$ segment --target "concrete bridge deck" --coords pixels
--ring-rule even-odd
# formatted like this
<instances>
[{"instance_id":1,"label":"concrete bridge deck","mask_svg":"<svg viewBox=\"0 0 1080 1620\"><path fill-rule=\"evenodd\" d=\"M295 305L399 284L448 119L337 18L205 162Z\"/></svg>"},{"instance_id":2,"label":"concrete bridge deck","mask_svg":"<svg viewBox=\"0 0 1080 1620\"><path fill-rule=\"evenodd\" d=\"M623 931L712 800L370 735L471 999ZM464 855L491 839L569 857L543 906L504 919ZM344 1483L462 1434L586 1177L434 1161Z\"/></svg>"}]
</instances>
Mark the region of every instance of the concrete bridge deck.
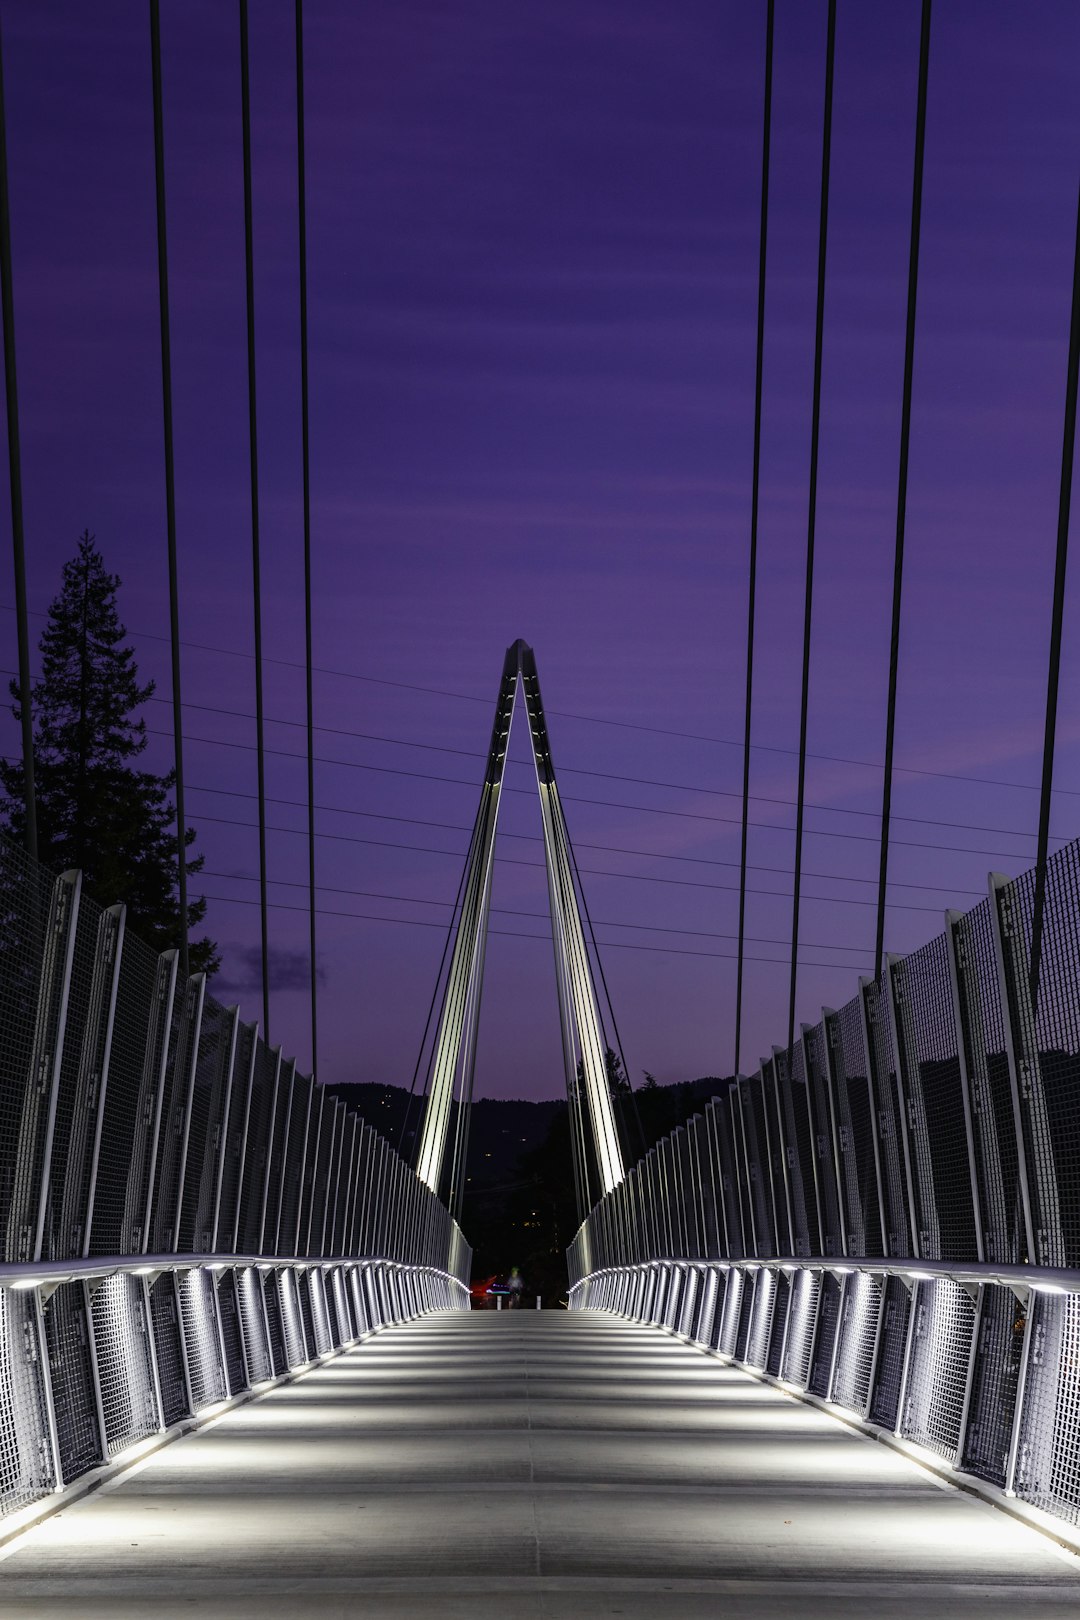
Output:
<instances>
[{"instance_id":1,"label":"concrete bridge deck","mask_svg":"<svg viewBox=\"0 0 1080 1620\"><path fill-rule=\"evenodd\" d=\"M363 1620L624 1617L901 1617L1080 1614L1080 1563L1040 1536L830 1417L658 1332L603 1315L523 1312L436 1315L385 1333L157 1453L0 1551L0 1615L60 1620L124 1617Z\"/></svg>"}]
</instances>

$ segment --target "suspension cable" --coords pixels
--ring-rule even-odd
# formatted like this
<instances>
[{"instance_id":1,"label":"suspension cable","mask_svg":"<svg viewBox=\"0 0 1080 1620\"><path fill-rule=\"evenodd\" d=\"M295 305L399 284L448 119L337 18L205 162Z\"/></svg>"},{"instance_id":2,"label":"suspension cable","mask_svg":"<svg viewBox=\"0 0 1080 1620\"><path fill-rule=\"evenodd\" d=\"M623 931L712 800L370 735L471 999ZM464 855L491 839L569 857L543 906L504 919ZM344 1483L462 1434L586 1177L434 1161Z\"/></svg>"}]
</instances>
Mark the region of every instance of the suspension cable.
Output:
<instances>
[{"instance_id":1,"label":"suspension cable","mask_svg":"<svg viewBox=\"0 0 1080 1620\"><path fill-rule=\"evenodd\" d=\"M180 961L181 979L186 979L189 972L189 919L187 889L187 830L183 749L183 709L181 685L181 651L176 529L174 446L164 141L162 72L159 0L150 0L150 24L152 63L157 238L167 544L170 630L171 689L176 807Z\"/></svg>"},{"instance_id":2,"label":"suspension cable","mask_svg":"<svg viewBox=\"0 0 1080 1620\"><path fill-rule=\"evenodd\" d=\"M883 789L875 957L875 978L880 978L883 960L895 735L895 724L907 493L921 219L931 15L931 0L923 0L922 6L911 221L897 509Z\"/></svg>"},{"instance_id":3,"label":"suspension cable","mask_svg":"<svg viewBox=\"0 0 1080 1620\"><path fill-rule=\"evenodd\" d=\"M743 759L741 840L734 1048L734 1073L740 1072L742 1012L749 814L754 635L755 629L757 552L759 507L767 237L774 27L774 0L768 0L767 9L761 187L753 455L748 593L745 717Z\"/></svg>"},{"instance_id":4,"label":"suspension cable","mask_svg":"<svg viewBox=\"0 0 1080 1620\"><path fill-rule=\"evenodd\" d=\"M29 638L25 561L21 457L16 359L10 218L10 192L8 171L2 53L0 46L0 302L2 310L13 564L18 651L18 676L24 795L24 842L29 857L37 859L38 850Z\"/></svg>"},{"instance_id":5,"label":"suspension cable","mask_svg":"<svg viewBox=\"0 0 1080 1620\"><path fill-rule=\"evenodd\" d=\"M810 459L801 681L799 746L796 805L787 1050L792 1048L794 1040L805 806L805 788L817 502L827 255L827 242L835 56L836 0L829 0L828 8L818 252Z\"/></svg>"},{"instance_id":6,"label":"suspension cable","mask_svg":"<svg viewBox=\"0 0 1080 1620\"><path fill-rule=\"evenodd\" d=\"M263 1039L270 1044L268 907L266 883L267 871L267 847L262 656L261 576L257 428L252 179L252 159L248 14L248 0L239 0L243 161L246 308L253 600L260 895L260 930L262 982Z\"/></svg>"},{"instance_id":7,"label":"suspension cable","mask_svg":"<svg viewBox=\"0 0 1080 1620\"><path fill-rule=\"evenodd\" d=\"M318 1078L318 990L316 910L315 768L314 741L312 582L311 563L310 447L307 278L306 163L303 32L303 0L295 0L298 193L299 291L302 455L306 713L309 912L310 1002L312 1072Z\"/></svg>"},{"instance_id":8,"label":"suspension cable","mask_svg":"<svg viewBox=\"0 0 1080 1620\"><path fill-rule=\"evenodd\" d=\"M1053 601L1047 689L1041 793L1030 958L1030 989L1033 1018L1038 1015L1046 889L1047 865L1063 627L1071 497L1076 431L1078 380L1080 373L1080 206L1078 202L1065 408Z\"/></svg>"}]
</instances>

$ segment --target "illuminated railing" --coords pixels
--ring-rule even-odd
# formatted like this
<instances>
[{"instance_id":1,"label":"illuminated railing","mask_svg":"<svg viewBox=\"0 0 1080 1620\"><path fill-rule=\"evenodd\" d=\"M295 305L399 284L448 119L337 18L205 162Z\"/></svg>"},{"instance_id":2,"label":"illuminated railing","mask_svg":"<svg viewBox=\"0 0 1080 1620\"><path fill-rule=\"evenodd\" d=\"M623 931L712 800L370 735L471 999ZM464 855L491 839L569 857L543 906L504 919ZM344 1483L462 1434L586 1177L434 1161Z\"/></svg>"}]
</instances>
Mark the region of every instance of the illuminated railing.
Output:
<instances>
[{"instance_id":1,"label":"illuminated railing","mask_svg":"<svg viewBox=\"0 0 1080 1620\"><path fill-rule=\"evenodd\" d=\"M84 897L78 872L54 877L0 838L0 1514L11 1514L85 1485L126 1452L392 1324L434 1309L467 1308L471 1251L445 1207L351 1107L319 1086L208 993L202 974L179 983L176 952L155 953L126 930L123 906L102 910Z\"/></svg>"},{"instance_id":2,"label":"illuminated railing","mask_svg":"<svg viewBox=\"0 0 1080 1620\"><path fill-rule=\"evenodd\" d=\"M739 1077L699 1115L661 1141L591 1213L568 1250L572 1308L605 1308L669 1329L935 1458L943 1469L1006 1506L1024 1504L1052 1520L1080 1523L1080 922L1080 845L1073 843L1050 859L1039 1003L1033 1006L1029 955L1032 878L991 878L989 898L967 915L948 913L945 932L908 958L890 958L880 981L863 980L850 1003L803 1030L792 1052L775 1049L754 1075Z\"/></svg>"}]
</instances>

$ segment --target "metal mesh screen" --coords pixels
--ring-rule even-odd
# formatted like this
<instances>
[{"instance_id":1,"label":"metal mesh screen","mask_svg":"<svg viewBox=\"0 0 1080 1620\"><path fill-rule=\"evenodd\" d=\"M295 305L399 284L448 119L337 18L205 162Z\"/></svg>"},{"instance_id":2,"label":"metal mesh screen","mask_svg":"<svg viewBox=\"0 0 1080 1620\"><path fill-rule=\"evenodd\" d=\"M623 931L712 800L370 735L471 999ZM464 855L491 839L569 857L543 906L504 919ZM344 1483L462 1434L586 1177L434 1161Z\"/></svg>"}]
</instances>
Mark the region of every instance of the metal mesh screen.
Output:
<instances>
[{"instance_id":1,"label":"metal mesh screen","mask_svg":"<svg viewBox=\"0 0 1080 1620\"><path fill-rule=\"evenodd\" d=\"M814 1139L811 1098L807 1079L804 1046L800 1039L791 1054L775 1060L779 1067L781 1104L784 1116L784 1131L787 1149L789 1196L795 1255L806 1257L822 1253L822 1241L818 1216L817 1176L818 1170Z\"/></svg>"},{"instance_id":2,"label":"metal mesh screen","mask_svg":"<svg viewBox=\"0 0 1080 1620\"><path fill-rule=\"evenodd\" d=\"M911 1301L911 1295L904 1281L890 1276L885 1283L877 1362L870 1402L869 1415L872 1420L889 1430L896 1426L907 1346Z\"/></svg>"},{"instance_id":3,"label":"metal mesh screen","mask_svg":"<svg viewBox=\"0 0 1080 1620\"><path fill-rule=\"evenodd\" d=\"M781 1078L779 1070L787 1068L787 1058L776 1054L772 1060L762 1066L760 1077L767 1141L776 1247L772 1252L778 1254L799 1253L792 1227L793 1217L789 1208L790 1196L789 1180L792 1168L793 1154L789 1156L788 1147L792 1140L787 1131L783 1104L780 1094Z\"/></svg>"},{"instance_id":4,"label":"metal mesh screen","mask_svg":"<svg viewBox=\"0 0 1080 1620\"><path fill-rule=\"evenodd\" d=\"M905 1436L952 1460L958 1450L975 1320L974 1303L964 1289L946 1278L918 1282L912 1308L914 1313L908 1375L900 1431Z\"/></svg>"},{"instance_id":5,"label":"metal mesh screen","mask_svg":"<svg viewBox=\"0 0 1080 1620\"><path fill-rule=\"evenodd\" d=\"M1074 1524L1080 1521L1080 1298L1035 1294L1029 1308L1033 1314L1021 1441L1017 1462L1016 1493L1041 1508Z\"/></svg>"},{"instance_id":6,"label":"metal mesh screen","mask_svg":"<svg viewBox=\"0 0 1080 1620\"><path fill-rule=\"evenodd\" d=\"M739 1083L738 1092L751 1206L752 1229L754 1236L753 1252L757 1256L769 1257L778 1253L769 1183L771 1178L760 1074Z\"/></svg>"},{"instance_id":7,"label":"metal mesh screen","mask_svg":"<svg viewBox=\"0 0 1080 1620\"><path fill-rule=\"evenodd\" d=\"M297 1298L296 1276L291 1269L284 1269L276 1273L285 1352L289 1367L296 1368L305 1364L309 1358L304 1336L300 1310Z\"/></svg>"},{"instance_id":8,"label":"metal mesh screen","mask_svg":"<svg viewBox=\"0 0 1080 1620\"><path fill-rule=\"evenodd\" d=\"M115 1255L140 1252L144 1226L145 1187L153 1111L155 1079L160 1063L165 1008L174 969L172 958L162 959L125 929L120 956L115 1013L108 1071L103 1078L98 1156L88 1252L93 1255Z\"/></svg>"},{"instance_id":9,"label":"metal mesh screen","mask_svg":"<svg viewBox=\"0 0 1080 1620\"><path fill-rule=\"evenodd\" d=\"M226 1009L208 995L204 1002L199 1044L190 1098L178 1240L180 1253L208 1253L213 1251L214 1213L223 1134L225 1095L234 1055L235 1009Z\"/></svg>"},{"instance_id":10,"label":"metal mesh screen","mask_svg":"<svg viewBox=\"0 0 1080 1620\"><path fill-rule=\"evenodd\" d=\"M263 1311L263 1302L260 1274L255 1267L245 1267L238 1272L236 1282L239 1314L247 1365L250 1381L253 1385L270 1379L274 1372L267 1337L267 1326Z\"/></svg>"},{"instance_id":11,"label":"metal mesh screen","mask_svg":"<svg viewBox=\"0 0 1080 1620\"><path fill-rule=\"evenodd\" d=\"M864 995L870 1045L871 1069L882 1188L886 1225L886 1253L891 1256L910 1256L912 1241L905 1162L904 1123L900 1111L893 1051L891 1013L888 996L880 983L866 984Z\"/></svg>"},{"instance_id":12,"label":"metal mesh screen","mask_svg":"<svg viewBox=\"0 0 1080 1620\"><path fill-rule=\"evenodd\" d=\"M73 1281L58 1287L44 1306L44 1318L61 1469L65 1483L72 1481L102 1461L101 1444L93 1382L90 1335L83 1285Z\"/></svg>"},{"instance_id":13,"label":"metal mesh screen","mask_svg":"<svg viewBox=\"0 0 1080 1620\"><path fill-rule=\"evenodd\" d=\"M774 1289L774 1297L771 1327L765 1364L765 1369L770 1375L778 1376L781 1370L791 1297L791 1279L787 1273L772 1274Z\"/></svg>"},{"instance_id":14,"label":"metal mesh screen","mask_svg":"<svg viewBox=\"0 0 1080 1620\"><path fill-rule=\"evenodd\" d=\"M849 1254L855 1256L881 1256L884 1252L879 1208L874 1115L870 1105L861 995L852 998L829 1025L835 1037L834 1054L837 1125Z\"/></svg>"},{"instance_id":15,"label":"metal mesh screen","mask_svg":"<svg viewBox=\"0 0 1080 1620\"><path fill-rule=\"evenodd\" d=\"M979 1315L978 1342L962 1466L975 1475L1004 1488L1006 1482L1008 1454L1011 1440L1027 1312L1027 1306L1018 1300L1010 1288L989 1286L983 1288Z\"/></svg>"},{"instance_id":16,"label":"metal mesh screen","mask_svg":"<svg viewBox=\"0 0 1080 1620\"><path fill-rule=\"evenodd\" d=\"M713 1146L718 1159L719 1179L727 1236L726 1255L732 1258L744 1258L747 1252L743 1231L743 1217L736 1157L736 1140L732 1128L732 1104L730 1098L722 1098L710 1103L707 1117L711 1115Z\"/></svg>"},{"instance_id":17,"label":"metal mesh screen","mask_svg":"<svg viewBox=\"0 0 1080 1620\"><path fill-rule=\"evenodd\" d=\"M223 1142L217 1216L217 1232L213 1252L237 1252L234 1238L237 1228L241 1169L245 1156L245 1125L250 1126L251 1087L253 1076L254 1047L256 1038L254 1026L238 1024L232 1083L228 1097L228 1106L223 1125ZM251 1247L242 1252L254 1252Z\"/></svg>"},{"instance_id":18,"label":"metal mesh screen","mask_svg":"<svg viewBox=\"0 0 1080 1620\"><path fill-rule=\"evenodd\" d=\"M1011 1082L1003 1027L991 905L988 899L954 923L961 1024L972 1096L972 1119L982 1223L986 1260L1002 1263L1018 1264L1026 1249L1021 1201Z\"/></svg>"},{"instance_id":19,"label":"metal mesh screen","mask_svg":"<svg viewBox=\"0 0 1080 1620\"><path fill-rule=\"evenodd\" d=\"M196 1410L224 1399L226 1394L214 1304L214 1289L210 1274L202 1270L193 1270L179 1275L178 1288L192 1397Z\"/></svg>"},{"instance_id":20,"label":"metal mesh screen","mask_svg":"<svg viewBox=\"0 0 1080 1620\"><path fill-rule=\"evenodd\" d=\"M305 1288L310 1306L310 1318L316 1354L327 1354L333 1347L333 1343L326 1303L323 1274L320 1269L314 1268L307 1272L304 1278Z\"/></svg>"},{"instance_id":21,"label":"metal mesh screen","mask_svg":"<svg viewBox=\"0 0 1080 1620\"><path fill-rule=\"evenodd\" d=\"M216 1289L216 1300L229 1396L236 1395L248 1387L249 1381L233 1270L230 1268L217 1274Z\"/></svg>"},{"instance_id":22,"label":"metal mesh screen","mask_svg":"<svg viewBox=\"0 0 1080 1620\"><path fill-rule=\"evenodd\" d=\"M155 1279L150 1289L151 1313L164 1423L168 1426L176 1423L189 1414L188 1398L185 1380L181 1332L174 1278L170 1273Z\"/></svg>"},{"instance_id":23,"label":"metal mesh screen","mask_svg":"<svg viewBox=\"0 0 1080 1620\"><path fill-rule=\"evenodd\" d=\"M893 977L899 1000L911 1130L914 1152L920 1252L925 1258L967 1260L978 1259L966 1116L947 935L941 934L896 966Z\"/></svg>"},{"instance_id":24,"label":"metal mesh screen","mask_svg":"<svg viewBox=\"0 0 1080 1620\"><path fill-rule=\"evenodd\" d=\"M203 994L203 980L196 975L182 989L178 987L162 1098L150 1224L150 1250L155 1253L176 1252L177 1202L180 1184L187 1101L198 1043Z\"/></svg>"},{"instance_id":25,"label":"metal mesh screen","mask_svg":"<svg viewBox=\"0 0 1080 1620\"><path fill-rule=\"evenodd\" d=\"M1021 1087L1028 1147L1028 1172L1036 1214L1038 1262L1071 1267L1080 1265L1080 1029L1080 849L1075 842L1056 852L1047 863L1044 926L1037 1017L1033 1019L1028 984L1035 873L1029 871L1010 885L1002 906L1003 927L1010 927L1009 946L1016 970L1013 976L1018 1044L1027 1070Z\"/></svg>"},{"instance_id":26,"label":"metal mesh screen","mask_svg":"<svg viewBox=\"0 0 1080 1620\"><path fill-rule=\"evenodd\" d=\"M756 1299L755 1274L743 1272L742 1277L742 1286L738 1302L738 1311L736 1335L734 1352L736 1359L746 1361L747 1352Z\"/></svg>"},{"instance_id":27,"label":"metal mesh screen","mask_svg":"<svg viewBox=\"0 0 1080 1620\"><path fill-rule=\"evenodd\" d=\"M5 1034L0 1046L0 1229L4 1236L4 1260L19 1258L19 1218L13 1206L15 1155L20 1136L23 1108L35 1065L35 1037L52 900L53 879L10 842L0 839L0 1024Z\"/></svg>"},{"instance_id":28,"label":"metal mesh screen","mask_svg":"<svg viewBox=\"0 0 1080 1620\"><path fill-rule=\"evenodd\" d=\"M263 1233L263 1204L272 1139L278 1116L284 1112L275 1084L277 1057L260 1038L257 1043L252 1079L246 1143L241 1180L237 1252L246 1253L272 1252L273 1225L268 1222Z\"/></svg>"},{"instance_id":29,"label":"metal mesh screen","mask_svg":"<svg viewBox=\"0 0 1080 1620\"><path fill-rule=\"evenodd\" d=\"M857 1272L847 1276L841 1316L839 1348L836 1363L832 1399L862 1415L866 1413L870 1390L883 1292L881 1281L876 1277L866 1273Z\"/></svg>"},{"instance_id":30,"label":"metal mesh screen","mask_svg":"<svg viewBox=\"0 0 1080 1620\"><path fill-rule=\"evenodd\" d=\"M807 1388L821 1398L828 1398L831 1392L831 1379L834 1353L840 1321L842 1290L840 1279L830 1273L823 1274L818 1306L818 1317Z\"/></svg>"},{"instance_id":31,"label":"metal mesh screen","mask_svg":"<svg viewBox=\"0 0 1080 1620\"><path fill-rule=\"evenodd\" d=\"M787 1338L781 1375L789 1382L806 1389L809 1380L818 1310L822 1289L822 1273L802 1269L794 1277Z\"/></svg>"},{"instance_id":32,"label":"metal mesh screen","mask_svg":"<svg viewBox=\"0 0 1080 1620\"><path fill-rule=\"evenodd\" d=\"M276 1142L270 1177L271 1198L278 1201L275 1248L278 1254L288 1256L296 1255L296 1239L300 1213L301 1183L307 1151L311 1089L311 1082L295 1072L295 1064L284 1065L280 1086L288 1101L285 1118L287 1128L281 1142L280 1158Z\"/></svg>"},{"instance_id":33,"label":"metal mesh screen","mask_svg":"<svg viewBox=\"0 0 1080 1620\"><path fill-rule=\"evenodd\" d=\"M92 1317L105 1429L110 1455L157 1431L158 1423L148 1333L141 1278L117 1272L93 1290Z\"/></svg>"},{"instance_id":34,"label":"metal mesh screen","mask_svg":"<svg viewBox=\"0 0 1080 1620\"><path fill-rule=\"evenodd\" d=\"M803 1048L806 1077L809 1124L812 1131L812 1148L799 1151L812 1151L823 1255L842 1255L845 1251L834 1145L835 1126L829 1069L828 1037L824 1020L804 1033Z\"/></svg>"},{"instance_id":35,"label":"metal mesh screen","mask_svg":"<svg viewBox=\"0 0 1080 1620\"><path fill-rule=\"evenodd\" d=\"M29 1294L0 1288L0 1478L0 1511L7 1513L30 1504L53 1488L56 1482L49 1440L36 1309L33 1298Z\"/></svg>"},{"instance_id":36,"label":"metal mesh screen","mask_svg":"<svg viewBox=\"0 0 1080 1620\"><path fill-rule=\"evenodd\" d=\"M287 1372L292 1364L287 1351L281 1297L281 1288L277 1275L272 1270L259 1273L268 1333L268 1347L275 1377Z\"/></svg>"}]
</instances>

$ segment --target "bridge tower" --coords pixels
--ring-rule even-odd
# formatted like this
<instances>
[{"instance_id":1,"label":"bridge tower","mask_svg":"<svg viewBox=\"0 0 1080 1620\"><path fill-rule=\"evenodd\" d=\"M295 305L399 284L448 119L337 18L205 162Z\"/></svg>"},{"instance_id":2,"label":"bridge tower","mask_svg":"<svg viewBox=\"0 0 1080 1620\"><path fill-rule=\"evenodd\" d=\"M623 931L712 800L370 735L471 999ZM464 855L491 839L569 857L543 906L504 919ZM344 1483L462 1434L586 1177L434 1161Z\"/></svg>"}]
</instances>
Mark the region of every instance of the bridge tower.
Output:
<instances>
[{"instance_id":1,"label":"bridge tower","mask_svg":"<svg viewBox=\"0 0 1080 1620\"><path fill-rule=\"evenodd\" d=\"M458 1116L450 1183L451 1208L461 1208L491 894L495 838L509 733L520 692L529 723L542 820L564 1067L570 1116L576 1190L581 1213L587 1212L590 1200L586 1127L601 1195L624 1179L622 1154L613 1110L597 998L581 920L567 828L555 778L533 650L520 638L507 650L499 688L489 753L460 894L452 951L432 1057L430 1082L417 1161L418 1176L437 1193L442 1181L453 1099L457 1096Z\"/></svg>"}]
</instances>

